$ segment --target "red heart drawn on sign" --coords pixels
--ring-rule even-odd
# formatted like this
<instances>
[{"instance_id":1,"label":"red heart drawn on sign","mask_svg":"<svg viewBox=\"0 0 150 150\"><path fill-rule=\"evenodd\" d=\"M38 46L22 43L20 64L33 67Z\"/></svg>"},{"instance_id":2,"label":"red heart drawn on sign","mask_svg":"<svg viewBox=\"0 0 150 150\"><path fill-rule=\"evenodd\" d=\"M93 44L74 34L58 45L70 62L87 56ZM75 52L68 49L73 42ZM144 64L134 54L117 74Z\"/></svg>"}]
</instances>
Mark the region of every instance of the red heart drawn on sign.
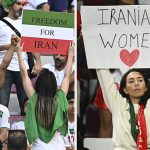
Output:
<instances>
[{"instance_id":1,"label":"red heart drawn on sign","mask_svg":"<svg viewBox=\"0 0 150 150\"><path fill-rule=\"evenodd\" d=\"M139 56L139 51L140 50L136 49L131 52L127 51L129 50L124 49L122 50L121 50L120 54L120 58L124 64L125 64L130 67L134 64L135 64L135 63L137 60Z\"/></svg>"}]
</instances>

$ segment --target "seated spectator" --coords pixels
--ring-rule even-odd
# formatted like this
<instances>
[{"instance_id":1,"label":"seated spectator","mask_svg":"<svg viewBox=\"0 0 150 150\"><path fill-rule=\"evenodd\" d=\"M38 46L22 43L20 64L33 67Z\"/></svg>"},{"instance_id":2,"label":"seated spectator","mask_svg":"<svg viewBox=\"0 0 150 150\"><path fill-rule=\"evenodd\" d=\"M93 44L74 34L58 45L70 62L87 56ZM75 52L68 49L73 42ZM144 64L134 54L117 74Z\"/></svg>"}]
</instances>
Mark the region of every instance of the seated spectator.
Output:
<instances>
[{"instance_id":1,"label":"seated spectator","mask_svg":"<svg viewBox=\"0 0 150 150\"><path fill-rule=\"evenodd\" d=\"M69 104L68 111L68 131L67 136L63 139L65 139L66 150L73 150L75 149L74 145L75 147L75 111L74 102L75 104L74 99L74 91L70 91L69 93L68 91L67 98Z\"/></svg>"},{"instance_id":2,"label":"seated spectator","mask_svg":"<svg viewBox=\"0 0 150 150\"><path fill-rule=\"evenodd\" d=\"M27 145L27 138L24 130L10 130L9 133L7 143L8 141L7 146L7 150L27 150L28 146Z\"/></svg>"}]
</instances>

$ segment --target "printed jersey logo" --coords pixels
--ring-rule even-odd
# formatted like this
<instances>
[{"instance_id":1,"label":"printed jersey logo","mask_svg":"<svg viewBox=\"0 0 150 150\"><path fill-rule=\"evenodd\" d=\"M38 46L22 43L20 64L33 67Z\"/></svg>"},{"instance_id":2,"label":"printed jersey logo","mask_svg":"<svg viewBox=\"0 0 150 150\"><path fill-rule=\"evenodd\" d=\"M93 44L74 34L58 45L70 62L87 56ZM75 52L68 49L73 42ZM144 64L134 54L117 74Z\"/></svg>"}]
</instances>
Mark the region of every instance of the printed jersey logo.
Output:
<instances>
[{"instance_id":1,"label":"printed jersey logo","mask_svg":"<svg viewBox=\"0 0 150 150\"><path fill-rule=\"evenodd\" d=\"M1 112L0 110L0 118L2 118L3 114L2 110Z\"/></svg>"}]
</instances>

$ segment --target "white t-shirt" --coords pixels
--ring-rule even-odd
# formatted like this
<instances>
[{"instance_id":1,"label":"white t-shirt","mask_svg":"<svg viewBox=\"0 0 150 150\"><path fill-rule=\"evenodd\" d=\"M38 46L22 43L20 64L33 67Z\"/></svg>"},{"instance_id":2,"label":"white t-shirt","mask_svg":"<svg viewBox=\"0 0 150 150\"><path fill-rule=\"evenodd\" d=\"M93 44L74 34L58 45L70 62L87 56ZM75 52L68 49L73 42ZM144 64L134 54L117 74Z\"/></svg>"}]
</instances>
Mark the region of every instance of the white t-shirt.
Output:
<instances>
[{"instance_id":1,"label":"white t-shirt","mask_svg":"<svg viewBox=\"0 0 150 150\"><path fill-rule=\"evenodd\" d=\"M28 0L28 3L30 4L26 5L27 6L23 8L25 9L32 10L36 10L38 5L45 3L48 3L48 0Z\"/></svg>"},{"instance_id":2,"label":"white t-shirt","mask_svg":"<svg viewBox=\"0 0 150 150\"><path fill-rule=\"evenodd\" d=\"M113 136L112 141L113 139L113 144L114 150L137 150L137 147L135 142L131 134L130 114L129 111L129 104L126 99L121 96L114 83L113 78L109 71L107 70L97 70L97 73L100 84L102 89L105 102L107 105L112 114L113 128ZM150 99L148 99L147 104L144 110L145 120L146 120L147 132L147 141L148 149L150 149L150 129L149 125L150 119ZM138 105L134 104L135 113L137 114L139 107Z\"/></svg>"},{"instance_id":3,"label":"white t-shirt","mask_svg":"<svg viewBox=\"0 0 150 150\"><path fill-rule=\"evenodd\" d=\"M21 121L15 122L11 125L11 130L25 130L25 128L24 121L22 119Z\"/></svg>"},{"instance_id":4,"label":"white t-shirt","mask_svg":"<svg viewBox=\"0 0 150 150\"><path fill-rule=\"evenodd\" d=\"M68 120L68 132L66 136L64 138L65 146L68 147L76 145L75 144L75 122L69 122Z\"/></svg>"},{"instance_id":5,"label":"white t-shirt","mask_svg":"<svg viewBox=\"0 0 150 150\"><path fill-rule=\"evenodd\" d=\"M9 120L10 114L8 108L5 106L0 104L0 128L5 127L10 128L10 125Z\"/></svg>"},{"instance_id":6,"label":"white t-shirt","mask_svg":"<svg viewBox=\"0 0 150 150\"><path fill-rule=\"evenodd\" d=\"M61 134L59 134L61 133L57 131L52 139L49 143L45 143L39 139L39 138L35 140L35 143L34 141L31 147L32 150L66 150L66 147L65 147L63 139Z\"/></svg>"},{"instance_id":7,"label":"white t-shirt","mask_svg":"<svg viewBox=\"0 0 150 150\"><path fill-rule=\"evenodd\" d=\"M48 63L50 64L46 64L42 67L44 68L48 68L47 69L53 72L56 78L57 84L57 86L60 86L64 77L65 71L65 67L63 70L59 71L56 69L54 64L52 64Z\"/></svg>"},{"instance_id":8,"label":"white t-shirt","mask_svg":"<svg viewBox=\"0 0 150 150\"><path fill-rule=\"evenodd\" d=\"M11 35L14 34L15 34L13 30L7 25L4 22L0 21L0 45L6 45L11 43ZM15 52L14 51L13 57L7 69L13 71L20 71L18 61L17 53ZM3 18L5 19L9 22L20 32L21 32L21 24L22 26L21 18L20 18L16 20L12 20L11 18L7 17ZM28 65L27 59L27 55L25 51L24 53L23 51L22 56L27 69L29 68ZM1 63L4 56L6 52L6 50L2 51L0 51L0 63Z\"/></svg>"}]
</instances>

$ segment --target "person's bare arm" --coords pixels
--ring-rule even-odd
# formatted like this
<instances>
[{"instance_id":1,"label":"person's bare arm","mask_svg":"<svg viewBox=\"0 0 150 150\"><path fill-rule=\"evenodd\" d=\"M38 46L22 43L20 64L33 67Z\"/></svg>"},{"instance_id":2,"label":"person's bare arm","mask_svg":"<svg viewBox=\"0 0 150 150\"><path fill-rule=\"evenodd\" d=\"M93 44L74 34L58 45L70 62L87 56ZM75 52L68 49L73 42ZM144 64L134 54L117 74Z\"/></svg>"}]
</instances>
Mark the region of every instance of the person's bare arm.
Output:
<instances>
[{"instance_id":1,"label":"person's bare arm","mask_svg":"<svg viewBox=\"0 0 150 150\"><path fill-rule=\"evenodd\" d=\"M35 60L35 64L33 68L32 73L37 74L38 75L42 68L41 65L40 53L38 52L32 52L32 54Z\"/></svg>"},{"instance_id":2,"label":"person's bare arm","mask_svg":"<svg viewBox=\"0 0 150 150\"><path fill-rule=\"evenodd\" d=\"M14 51L16 47L20 40L16 35L12 35L11 40L11 44L8 49L3 59L1 64L0 65L0 87L2 87L4 83L5 79L5 73L8 66L13 56Z\"/></svg>"},{"instance_id":3,"label":"person's bare arm","mask_svg":"<svg viewBox=\"0 0 150 150\"><path fill-rule=\"evenodd\" d=\"M8 45L0 45L0 51L8 50L11 44L6 44Z\"/></svg>"},{"instance_id":4,"label":"person's bare arm","mask_svg":"<svg viewBox=\"0 0 150 150\"><path fill-rule=\"evenodd\" d=\"M28 75L28 73L22 57L22 53L23 45L21 47L19 46L17 50L17 52L19 64L20 71L22 78L24 89L29 99L33 94L34 92L34 89L31 81Z\"/></svg>"},{"instance_id":5,"label":"person's bare arm","mask_svg":"<svg viewBox=\"0 0 150 150\"><path fill-rule=\"evenodd\" d=\"M74 91L74 80L75 82L74 77L74 72L76 71L73 71L70 78L69 89L68 91Z\"/></svg>"},{"instance_id":6,"label":"person's bare arm","mask_svg":"<svg viewBox=\"0 0 150 150\"><path fill-rule=\"evenodd\" d=\"M65 74L61 85L61 89L63 90L65 94L67 94L69 86L71 76L72 72L72 68L74 55L74 47L70 47L68 53L68 58L66 66Z\"/></svg>"},{"instance_id":7,"label":"person's bare arm","mask_svg":"<svg viewBox=\"0 0 150 150\"><path fill-rule=\"evenodd\" d=\"M1 142L3 142L7 139L8 135L8 128L4 127L2 128L0 128L0 138Z\"/></svg>"}]
</instances>

